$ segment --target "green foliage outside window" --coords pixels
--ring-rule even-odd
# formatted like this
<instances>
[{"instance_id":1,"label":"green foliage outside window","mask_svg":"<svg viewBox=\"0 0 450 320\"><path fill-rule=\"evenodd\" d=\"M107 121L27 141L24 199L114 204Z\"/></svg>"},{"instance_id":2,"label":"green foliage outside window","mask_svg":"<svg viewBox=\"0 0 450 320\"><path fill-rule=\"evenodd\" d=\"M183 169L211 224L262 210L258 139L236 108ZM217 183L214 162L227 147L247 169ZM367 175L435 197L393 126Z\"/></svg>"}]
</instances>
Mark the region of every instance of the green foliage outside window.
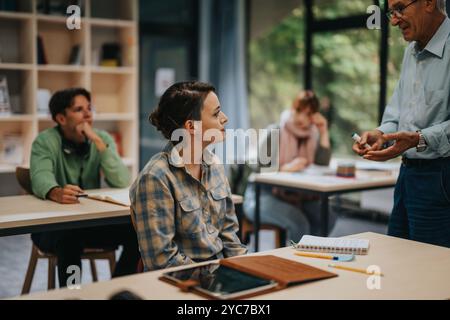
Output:
<instances>
[{"instance_id":1,"label":"green foliage outside window","mask_svg":"<svg viewBox=\"0 0 450 320\"><path fill-rule=\"evenodd\" d=\"M375 128L378 124L379 79L380 71L379 51L381 31L362 28L333 32L315 33L313 39L313 88L322 100L323 107L327 106L329 101L333 111L326 114L331 116L331 135L334 152L338 155L352 154L351 149L352 141L350 137L353 131L360 132ZM250 107L251 125L255 128L263 128L272 123L277 123L282 110L289 108L297 92L303 88L303 73L305 49L304 38L304 8L300 7L260 38L252 40L249 45L250 61ZM399 77L403 53L406 43L396 28L391 27L389 43L388 86L388 101ZM373 1L359 0L351 1L327 1L336 5L323 5L322 17L328 18L345 16L345 10L349 11L348 15L361 14ZM314 11L316 15L319 7L315 6Z\"/></svg>"}]
</instances>

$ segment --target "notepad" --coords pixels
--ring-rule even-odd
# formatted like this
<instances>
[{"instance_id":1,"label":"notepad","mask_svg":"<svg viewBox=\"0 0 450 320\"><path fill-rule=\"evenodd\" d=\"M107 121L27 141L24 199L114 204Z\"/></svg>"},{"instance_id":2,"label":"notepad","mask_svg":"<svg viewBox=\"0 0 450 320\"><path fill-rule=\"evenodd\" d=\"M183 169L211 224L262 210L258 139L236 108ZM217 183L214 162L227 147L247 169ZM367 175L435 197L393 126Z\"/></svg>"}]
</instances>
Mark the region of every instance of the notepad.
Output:
<instances>
[{"instance_id":1,"label":"notepad","mask_svg":"<svg viewBox=\"0 0 450 320\"><path fill-rule=\"evenodd\" d=\"M351 254L364 255L368 253L369 245L369 240L363 239L342 238L320 237L308 235L304 235L299 242L299 243L294 246L298 250L320 252L329 252L336 253Z\"/></svg>"}]
</instances>

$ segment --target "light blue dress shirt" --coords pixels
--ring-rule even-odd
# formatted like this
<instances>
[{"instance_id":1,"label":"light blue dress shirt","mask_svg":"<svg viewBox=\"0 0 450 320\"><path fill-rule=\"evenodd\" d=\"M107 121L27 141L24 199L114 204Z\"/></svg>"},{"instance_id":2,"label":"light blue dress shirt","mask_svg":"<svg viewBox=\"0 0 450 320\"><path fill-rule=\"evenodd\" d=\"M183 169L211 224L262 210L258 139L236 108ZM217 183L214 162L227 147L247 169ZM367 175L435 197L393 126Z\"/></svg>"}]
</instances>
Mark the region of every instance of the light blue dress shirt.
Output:
<instances>
[{"instance_id":1,"label":"light blue dress shirt","mask_svg":"<svg viewBox=\"0 0 450 320\"><path fill-rule=\"evenodd\" d=\"M419 52L416 46L416 42L412 42L405 51L400 79L390 101L385 110L381 125L378 129L385 133L393 133L399 131L413 131L421 130L428 146L424 152L417 152L415 148L408 149L404 154L409 159L433 159L450 156L450 21L447 16L437 31L423 50Z\"/></svg>"}]
</instances>

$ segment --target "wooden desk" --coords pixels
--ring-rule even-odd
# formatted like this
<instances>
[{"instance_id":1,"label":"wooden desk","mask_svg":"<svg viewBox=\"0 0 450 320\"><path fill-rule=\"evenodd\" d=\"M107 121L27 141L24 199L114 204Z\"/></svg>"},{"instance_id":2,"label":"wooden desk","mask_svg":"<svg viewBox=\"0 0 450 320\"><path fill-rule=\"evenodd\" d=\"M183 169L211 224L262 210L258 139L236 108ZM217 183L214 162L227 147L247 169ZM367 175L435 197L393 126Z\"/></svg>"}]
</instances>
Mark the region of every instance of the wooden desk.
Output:
<instances>
[{"instance_id":1,"label":"wooden desk","mask_svg":"<svg viewBox=\"0 0 450 320\"><path fill-rule=\"evenodd\" d=\"M115 204L83 198L80 198L80 204L66 205L60 204L47 200L45 201L30 195L24 195L22 196L0 197L0 236L6 236L36 232L87 227L103 225L130 223L129 208ZM112 189L92 190L86 192L88 193L117 193L122 198L127 198L128 192L128 188L124 189ZM242 197L233 195L232 199L236 205L242 203Z\"/></svg>"},{"instance_id":2,"label":"wooden desk","mask_svg":"<svg viewBox=\"0 0 450 320\"><path fill-rule=\"evenodd\" d=\"M293 286L280 291L255 297L257 299L347 299L351 300L366 299L450 299L450 249L373 233L363 233L349 237L370 239L370 245L369 254L365 256L356 256L356 260L345 264L352 267L365 268L371 265L377 265L384 275L381 279L381 289L368 290L366 282L369 276L354 272L329 268L329 260L295 256L292 248L284 248L255 254L271 254L304 263L333 272L339 275L335 278ZM73 290L65 289L19 297L19 299L107 299L116 292L123 290L128 290L145 299L160 300L180 300L203 299L196 294L182 292L177 288L157 279L161 274L170 270L180 269L185 267L179 267L171 269L160 270L111 280L97 283L82 285L80 290Z\"/></svg>"},{"instance_id":3,"label":"wooden desk","mask_svg":"<svg viewBox=\"0 0 450 320\"><path fill-rule=\"evenodd\" d=\"M280 187L287 190L300 191L308 194L317 195L320 199L320 205L321 225L320 236L328 236L329 204L329 197L333 195L370 190L389 188L395 186L398 175L398 171L379 171L357 170L355 178L345 178L336 176L334 167L322 167L314 166L302 172L298 173L275 172L267 173L253 174L250 179L255 183L255 213L254 217L255 253L259 248L260 210L260 202L261 186Z\"/></svg>"},{"instance_id":4,"label":"wooden desk","mask_svg":"<svg viewBox=\"0 0 450 320\"><path fill-rule=\"evenodd\" d=\"M104 225L130 223L129 208L115 204L83 198L80 198L80 204L66 205L47 200L43 200L31 195L24 195L22 196L0 197L0 236L7 236L27 233L76 228ZM128 189L106 189L107 193L112 191L120 193L128 192Z\"/></svg>"}]
</instances>

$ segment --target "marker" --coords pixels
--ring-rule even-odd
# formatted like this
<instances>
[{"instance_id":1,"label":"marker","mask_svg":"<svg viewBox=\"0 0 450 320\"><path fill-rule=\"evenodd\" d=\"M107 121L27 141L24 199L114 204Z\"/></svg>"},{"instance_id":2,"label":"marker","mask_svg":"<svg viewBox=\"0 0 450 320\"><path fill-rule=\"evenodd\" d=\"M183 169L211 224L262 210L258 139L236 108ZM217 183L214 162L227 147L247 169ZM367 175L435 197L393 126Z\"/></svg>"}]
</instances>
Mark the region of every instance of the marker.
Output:
<instances>
[{"instance_id":1,"label":"marker","mask_svg":"<svg viewBox=\"0 0 450 320\"><path fill-rule=\"evenodd\" d=\"M353 133L352 135L352 139L356 142L359 143L361 142L361 138L357 133ZM370 145L366 143L364 146L364 147L368 149L372 147Z\"/></svg>"},{"instance_id":2,"label":"marker","mask_svg":"<svg viewBox=\"0 0 450 320\"><path fill-rule=\"evenodd\" d=\"M355 258L353 254L344 254L332 255L319 253L303 252L295 252L294 254L298 256L308 257L313 258L327 259L331 260L338 261L346 262L351 261Z\"/></svg>"}]
</instances>

